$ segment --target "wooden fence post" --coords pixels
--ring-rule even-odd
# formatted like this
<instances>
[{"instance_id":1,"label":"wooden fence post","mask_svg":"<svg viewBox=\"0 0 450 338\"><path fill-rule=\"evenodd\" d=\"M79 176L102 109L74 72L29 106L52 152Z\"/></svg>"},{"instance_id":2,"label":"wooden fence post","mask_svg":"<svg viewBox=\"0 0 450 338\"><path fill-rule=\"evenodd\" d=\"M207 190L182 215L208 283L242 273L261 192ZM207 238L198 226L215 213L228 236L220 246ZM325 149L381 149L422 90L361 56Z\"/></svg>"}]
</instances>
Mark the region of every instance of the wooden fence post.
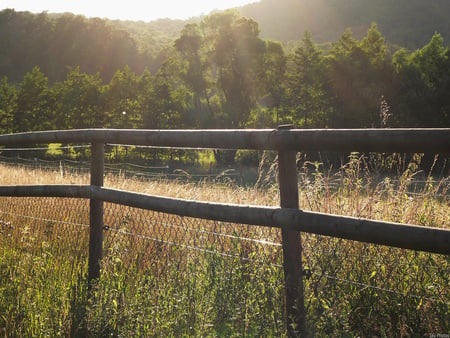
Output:
<instances>
[{"instance_id":1,"label":"wooden fence post","mask_svg":"<svg viewBox=\"0 0 450 338\"><path fill-rule=\"evenodd\" d=\"M283 262L285 278L285 287L286 317L288 332L291 337L306 336L306 320L304 302L304 288L303 284L301 235L299 231L282 228ZM296 151L289 151L279 150L278 155L279 187L280 191L280 204L282 208L299 209L299 203L296 158ZM277 129L291 129L293 126L282 126Z\"/></svg>"},{"instance_id":2,"label":"wooden fence post","mask_svg":"<svg viewBox=\"0 0 450 338\"><path fill-rule=\"evenodd\" d=\"M89 282L100 277L100 264L102 257L103 227L103 201L100 200L90 199L90 226L89 247L88 270L88 278ZM104 170L104 143L93 143L91 149L91 185L100 187L103 186Z\"/></svg>"}]
</instances>

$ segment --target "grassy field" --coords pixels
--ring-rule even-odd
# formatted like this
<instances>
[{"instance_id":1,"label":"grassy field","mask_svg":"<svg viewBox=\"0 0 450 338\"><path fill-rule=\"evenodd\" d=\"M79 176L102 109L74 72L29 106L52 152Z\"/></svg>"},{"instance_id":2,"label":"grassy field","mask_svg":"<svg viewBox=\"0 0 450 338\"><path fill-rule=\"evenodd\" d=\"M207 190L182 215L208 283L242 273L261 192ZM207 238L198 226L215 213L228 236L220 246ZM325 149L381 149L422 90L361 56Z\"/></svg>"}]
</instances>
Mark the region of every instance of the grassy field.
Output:
<instances>
[{"instance_id":1,"label":"grassy field","mask_svg":"<svg viewBox=\"0 0 450 338\"><path fill-rule=\"evenodd\" d=\"M137 336L285 336L283 269L279 230L185 218L105 203L104 255L101 279L89 289L87 282L88 200L44 198L0 198L0 335L7 337L24 336L124 337ZM315 336L420 336L450 332L450 257L372 245L302 233L303 260L307 275L305 279L305 302L309 332ZM437 179L419 172L414 160L397 176L383 176L362 157L354 155L349 162L334 172L323 171L319 163L305 163L299 173L300 207L304 209L435 227L450 228L449 177ZM261 180L258 187L242 187L229 180L219 184L206 180L200 182L155 180L144 180L107 175L105 186L157 195L199 200L260 205L279 205L278 187L272 180ZM89 183L89 176L0 166L0 185L28 184ZM264 177L272 177L269 168Z\"/></svg>"}]
</instances>

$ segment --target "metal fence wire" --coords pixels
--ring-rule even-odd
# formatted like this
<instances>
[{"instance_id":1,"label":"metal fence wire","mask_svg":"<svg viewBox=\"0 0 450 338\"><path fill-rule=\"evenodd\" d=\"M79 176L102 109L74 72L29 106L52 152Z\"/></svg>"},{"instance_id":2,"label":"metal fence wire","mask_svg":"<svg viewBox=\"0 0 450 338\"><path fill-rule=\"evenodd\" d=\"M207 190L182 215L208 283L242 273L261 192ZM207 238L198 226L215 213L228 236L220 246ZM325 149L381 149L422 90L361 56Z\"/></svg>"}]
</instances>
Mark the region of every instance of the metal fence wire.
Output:
<instances>
[{"instance_id":1,"label":"metal fence wire","mask_svg":"<svg viewBox=\"0 0 450 338\"><path fill-rule=\"evenodd\" d=\"M298 248L298 231L290 238L283 222L282 229L186 217L106 202L115 200L91 195L91 201L84 195L79 198L30 197L0 197L0 335L11 336L294 336L300 332L315 336L430 336L450 333L450 256L397 248L301 232L301 252L291 251L283 263L283 245ZM93 142L91 146L79 146L92 161L44 160L38 159L46 148L2 148L7 153L34 152L24 158L0 157L1 165L19 176L0 181L10 184L40 184L40 190L61 183L86 187L90 178L90 189L104 185L143 192L139 199L153 193L154 186L143 188L149 182L186 182L175 189L204 188L199 181L218 187L228 203L238 186L234 172L196 176L183 171L176 172L166 166L152 168L127 162L130 148L125 147L124 163L118 163L119 145L107 143L116 138L141 144L143 136L164 147L187 146L196 149L207 141L221 139L233 149L261 143L259 150L279 149L278 140L286 140L315 151L320 142L337 150L353 151L356 143L360 151L394 151L387 135L396 136L396 131L353 131L350 143L340 138L345 131L324 131L320 138L309 134L314 132L281 130L233 132L232 137L205 130L192 139L186 137L200 132L144 131L91 130L70 132L72 142ZM350 157L349 162L334 172L322 173L319 162L299 161L295 148L287 147L269 167L268 172L258 179L255 189L270 196L263 202L250 200L250 204L281 205L283 210L299 207L305 210L402 223L411 223L433 228L448 228L448 175L438 183L429 175L419 182L411 168L397 180L389 177L371 177L363 155ZM450 134L437 130L434 137L409 137L407 131L397 130L398 151L437 151L444 148ZM92 251L102 252L100 278L90 276L91 264L99 267L91 255ZM1 135L6 145L29 144L22 136ZM295 275L298 271L305 290L301 297L295 294ZM102 238L100 250L91 250L94 237ZM37 136L44 143L56 132L50 131ZM283 190L289 190L291 204L283 203ZM297 316L300 312L306 316L306 330ZM417 135L427 135L432 131L418 130ZM207 149L215 149L217 144L208 142ZM114 194L113 189L103 189L103 194ZM294 298L303 306L288 304ZM102 222L91 221L100 214ZM291 198L294 190L301 199Z\"/></svg>"},{"instance_id":2,"label":"metal fence wire","mask_svg":"<svg viewBox=\"0 0 450 338\"><path fill-rule=\"evenodd\" d=\"M28 198L0 197L0 226L1 240L2 244L15 244L31 252L38 252L41 248L49 247L64 256L72 254L79 256L87 257L87 249L89 234L89 201L80 199L58 198Z\"/></svg>"},{"instance_id":3,"label":"metal fence wire","mask_svg":"<svg viewBox=\"0 0 450 338\"><path fill-rule=\"evenodd\" d=\"M208 307L216 307L214 317L206 324L213 326L221 322L244 321L252 310L255 316L264 317L274 328L272 332L284 333L282 251L280 229L234 224L190 218L105 203L104 210L104 255L102 263L102 274L109 275L121 272L128 276L139 275L141 281L150 281L151 287L145 289L156 303L175 297L175 302L167 306L173 310L185 307L195 307L194 313L211 313ZM302 233L303 263L305 275L305 302L308 326L315 332L358 332L367 335L377 332L440 332L449 328L449 316L450 296L449 292L450 258L446 256L380 246ZM58 260L69 261L74 267L73 275L81 274L86 266L73 263L87 260L89 228L89 200L61 198L22 198L0 197L0 241L3 246L13 244L35 257L49 252ZM156 331L159 324L154 322ZM195 318L188 318L195 323Z\"/></svg>"}]
</instances>

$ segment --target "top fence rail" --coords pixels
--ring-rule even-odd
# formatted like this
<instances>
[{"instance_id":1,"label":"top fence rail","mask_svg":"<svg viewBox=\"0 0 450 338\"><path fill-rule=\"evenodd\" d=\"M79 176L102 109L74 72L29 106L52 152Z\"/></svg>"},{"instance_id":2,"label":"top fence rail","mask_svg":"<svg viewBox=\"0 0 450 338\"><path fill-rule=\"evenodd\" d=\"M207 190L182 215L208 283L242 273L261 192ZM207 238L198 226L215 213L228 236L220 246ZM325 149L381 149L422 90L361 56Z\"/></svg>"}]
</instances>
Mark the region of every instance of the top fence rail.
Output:
<instances>
[{"instance_id":1,"label":"top fence rail","mask_svg":"<svg viewBox=\"0 0 450 338\"><path fill-rule=\"evenodd\" d=\"M450 153L450 128L424 129L286 129L271 129L191 130L91 129L41 131L0 135L0 146L20 146L34 144L61 143L107 143L164 147L204 149L248 149L271 150L322 151L350 151L373 152L417 152Z\"/></svg>"},{"instance_id":2,"label":"top fence rail","mask_svg":"<svg viewBox=\"0 0 450 338\"><path fill-rule=\"evenodd\" d=\"M281 228L285 282L286 326L291 337L306 334L306 315L304 303L301 237L300 231L324 234L330 236L445 254L449 254L450 231L446 229L430 228L359 219L342 216L302 211L298 209L299 201L297 183L296 151L383 152L450 153L450 128L432 129L358 129L354 130L308 129L292 129L289 125L276 129L254 130L153 130L97 129L31 132L6 135L0 135L0 146L14 147L53 143L91 143L91 184L87 186L12 186L0 187L0 196L57 196L90 198L90 224L88 278L92 280L99 278L102 253L103 223L103 200L151 210L162 210L180 215L250 224L276 226ZM103 188L104 166L104 144L119 144L176 148L215 149L243 149L278 150L280 209L217 204L170 199Z\"/></svg>"}]
</instances>

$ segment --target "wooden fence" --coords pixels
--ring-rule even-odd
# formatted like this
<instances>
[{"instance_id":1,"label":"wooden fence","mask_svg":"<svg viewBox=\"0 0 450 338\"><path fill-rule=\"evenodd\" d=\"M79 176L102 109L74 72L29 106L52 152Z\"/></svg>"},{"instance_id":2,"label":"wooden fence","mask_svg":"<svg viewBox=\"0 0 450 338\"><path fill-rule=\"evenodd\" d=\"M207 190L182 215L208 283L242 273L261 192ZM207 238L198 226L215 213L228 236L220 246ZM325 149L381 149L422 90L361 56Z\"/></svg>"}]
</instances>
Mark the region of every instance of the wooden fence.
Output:
<instances>
[{"instance_id":1,"label":"wooden fence","mask_svg":"<svg viewBox=\"0 0 450 338\"><path fill-rule=\"evenodd\" d=\"M277 129L265 130L140 130L92 129L57 131L47 131L0 135L0 146L18 146L55 143L91 143L92 149L90 185L0 186L0 196L27 197L66 197L90 199L89 280L100 277L100 262L102 257L103 225L103 201L184 216L221 221L281 228L285 279L287 325L290 335L295 336L306 331L304 306L301 231L376 244L449 255L450 251L450 230L378 221L299 210L296 157L297 151L338 151L448 153L450 149L450 128L432 129L297 130L282 126ZM185 200L140 194L103 187L104 165L104 147L106 143L119 144L202 149L243 149L276 150L278 155L280 207L249 206Z\"/></svg>"}]
</instances>

